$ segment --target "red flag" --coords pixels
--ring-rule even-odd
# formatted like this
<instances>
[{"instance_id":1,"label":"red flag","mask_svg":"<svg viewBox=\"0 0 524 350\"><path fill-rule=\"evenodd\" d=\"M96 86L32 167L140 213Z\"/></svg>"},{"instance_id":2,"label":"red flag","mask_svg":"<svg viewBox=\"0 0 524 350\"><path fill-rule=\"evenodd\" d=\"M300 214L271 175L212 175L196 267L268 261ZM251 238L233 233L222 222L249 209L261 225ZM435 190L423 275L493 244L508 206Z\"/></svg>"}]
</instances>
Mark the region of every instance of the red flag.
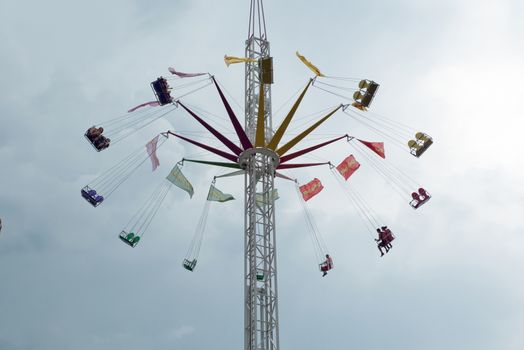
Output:
<instances>
[{"instance_id":1,"label":"red flag","mask_svg":"<svg viewBox=\"0 0 524 350\"><path fill-rule=\"evenodd\" d=\"M146 102L132 108L128 110L128 113L130 113L140 108L147 106L158 106L161 104L157 101L149 101L151 102Z\"/></svg>"},{"instance_id":2,"label":"red flag","mask_svg":"<svg viewBox=\"0 0 524 350\"><path fill-rule=\"evenodd\" d=\"M360 167L360 163L357 161L353 155L350 155L341 162L336 168L338 171L345 179L346 180Z\"/></svg>"},{"instance_id":3,"label":"red flag","mask_svg":"<svg viewBox=\"0 0 524 350\"><path fill-rule=\"evenodd\" d=\"M160 165L159 160L156 154L157 146L159 135L158 135L146 144L146 148L147 152L150 157L152 164L152 171L156 170L156 168Z\"/></svg>"},{"instance_id":4,"label":"red flag","mask_svg":"<svg viewBox=\"0 0 524 350\"><path fill-rule=\"evenodd\" d=\"M319 179L315 178L312 181L306 184L299 187L300 191L302 194L304 200L307 201L317 194L321 192L323 188L324 188Z\"/></svg>"},{"instance_id":5,"label":"red flag","mask_svg":"<svg viewBox=\"0 0 524 350\"><path fill-rule=\"evenodd\" d=\"M384 143L382 142L374 142L364 141L359 139L357 140L369 148L381 157L385 159L385 154Z\"/></svg>"}]
</instances>

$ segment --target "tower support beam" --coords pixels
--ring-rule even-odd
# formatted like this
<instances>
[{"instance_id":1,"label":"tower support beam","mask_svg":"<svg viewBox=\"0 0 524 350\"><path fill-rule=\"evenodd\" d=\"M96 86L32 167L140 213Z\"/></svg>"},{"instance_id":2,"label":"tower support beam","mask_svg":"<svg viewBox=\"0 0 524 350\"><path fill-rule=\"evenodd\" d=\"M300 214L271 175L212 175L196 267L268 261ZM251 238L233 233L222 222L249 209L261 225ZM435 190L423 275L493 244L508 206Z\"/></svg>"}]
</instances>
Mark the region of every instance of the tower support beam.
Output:
<instances>
[{"instance_id":1,"label":"tower support beam","mask_svg":"<svg viewBox=\"0 0 524 350\"><path fill-rule=\"evenodd\" d=\"M277 278L276 243L274 185L275 170L279 160L275 152L260 147L245 155L243 166L246 170L245 179L245 229L244 237L245 249L244 277L245 311L244 330L245 350L279 350L278 295ZM252 58L257 62L248 62L245 66L245 130L251 142L255 144L260 86L262 82L262 72L258 62L263 58L271 57L267 38L262 0L251 0L249 30L245 48L245 57ZM270 84L264 84L264 111L265 145L272 138L271 89Z\"/></svg>"}]
</instances>

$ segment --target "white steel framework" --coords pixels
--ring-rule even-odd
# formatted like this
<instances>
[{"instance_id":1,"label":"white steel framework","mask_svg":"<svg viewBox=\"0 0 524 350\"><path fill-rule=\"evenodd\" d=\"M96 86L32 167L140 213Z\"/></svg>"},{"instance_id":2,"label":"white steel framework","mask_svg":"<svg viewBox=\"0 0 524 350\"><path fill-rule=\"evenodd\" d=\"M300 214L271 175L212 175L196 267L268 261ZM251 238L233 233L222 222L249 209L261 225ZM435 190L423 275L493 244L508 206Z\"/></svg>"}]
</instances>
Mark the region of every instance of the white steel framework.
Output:
<instances>
[{"instance_id":1,"label":"white steel framework","mask_svg":"<svg viewBox=\"0 0 524 350\"><path fill-rule=\"evenodd\" d=\"M244 328L245 350L279 350L279 341L277 276L275 210L273 196L275 171L279 158L277 154L267 148L255 148L242 155L246 167L245 186L245 259L244 267L245 313ZM246 42L245 57L259 60L270 56L269 44L267 38L262 0L251 0L248 38ZM245 130L252 143L255 143L258 109L258 95L262 78L261 69L258 63L246 63L245 74ZM272 134L271 95L270 84L265 84L263 93L265 94L264 122L266 145ZM263 201L256 201L256 193L263 194Z\"/></svg>"}]
</instances>

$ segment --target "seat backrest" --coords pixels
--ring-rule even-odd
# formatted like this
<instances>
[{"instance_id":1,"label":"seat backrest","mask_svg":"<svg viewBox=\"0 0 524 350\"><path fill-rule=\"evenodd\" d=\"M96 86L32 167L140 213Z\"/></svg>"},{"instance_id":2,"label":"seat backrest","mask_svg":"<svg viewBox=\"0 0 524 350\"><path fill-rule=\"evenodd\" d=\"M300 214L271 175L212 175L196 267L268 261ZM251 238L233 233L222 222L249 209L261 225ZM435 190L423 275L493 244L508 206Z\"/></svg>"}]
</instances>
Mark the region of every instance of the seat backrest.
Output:
<instances>
[{"instance_id":1,"label":"seat backrest","mask_svg":"<svg viewBox=\"0 0 524 350\"><path fill-rule=\"evenodd\" d=\"M428 140L428 136L425 134L421 132L417 132L415 136L417 139L422 141L426 141Z\"/></svg>"},{"instance_id":2,"label":"seat backrest","mask_svg":"<svg viewBox=\"0 0 524 350\"><path fill-rule=\"evenodd\" d=\"M407 144L408 144L408 145L411 149L415 149L417 150L421 148L421 146L414 140L409 140Z\"/></svg>"}]
</instances>

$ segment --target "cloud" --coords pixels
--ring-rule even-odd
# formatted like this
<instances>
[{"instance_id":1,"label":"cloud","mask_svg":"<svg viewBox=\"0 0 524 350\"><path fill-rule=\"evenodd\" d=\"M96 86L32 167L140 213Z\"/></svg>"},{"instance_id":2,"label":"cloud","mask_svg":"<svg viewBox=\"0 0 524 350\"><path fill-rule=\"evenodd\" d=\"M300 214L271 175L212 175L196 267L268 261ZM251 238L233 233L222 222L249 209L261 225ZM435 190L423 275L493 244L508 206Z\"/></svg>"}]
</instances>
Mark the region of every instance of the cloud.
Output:
<instances>
[{"instance_id":1,"label":"cloud","mask_svg":"<svg viewBox=\"0 0 524 350\"><path fill-rule=\"evenodd\" d=\"M181 326L181 327L174 329L172 332L171 331L169 336L178 339L182 338L193 333L196 330L191 326Z\"/></svg>"}]
</instances>

